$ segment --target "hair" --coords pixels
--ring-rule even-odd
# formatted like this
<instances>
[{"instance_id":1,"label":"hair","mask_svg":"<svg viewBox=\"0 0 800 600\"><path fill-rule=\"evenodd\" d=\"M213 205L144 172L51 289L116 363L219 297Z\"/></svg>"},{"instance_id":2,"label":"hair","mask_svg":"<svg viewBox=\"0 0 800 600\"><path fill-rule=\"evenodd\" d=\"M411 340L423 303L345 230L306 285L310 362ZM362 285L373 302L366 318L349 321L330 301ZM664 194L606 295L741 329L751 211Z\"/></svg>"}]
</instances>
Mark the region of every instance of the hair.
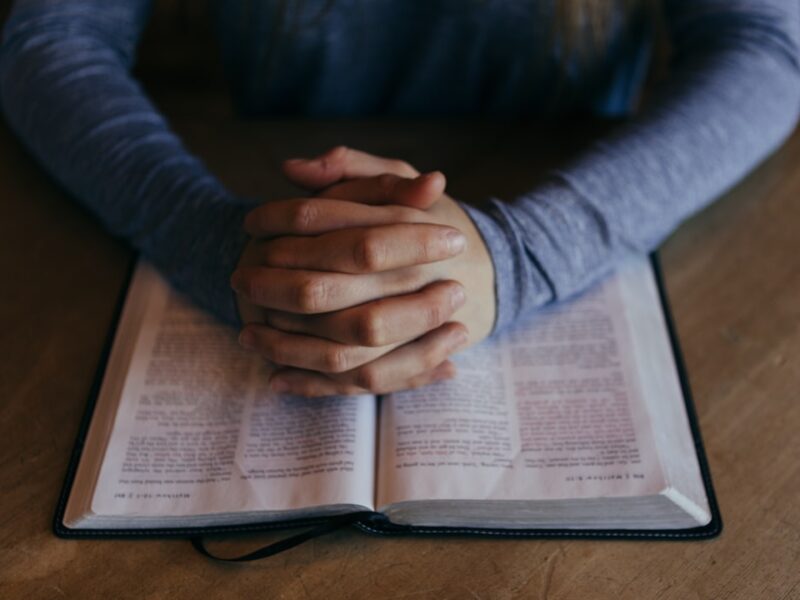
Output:
<instances>
[{"instance_id":1,"label":"hair","mask_svg":"<svg viewBox=\"0 0 800 600\"><path fill-rule=\"evenodd\" d=\"M565 54L573 56L585 56L604 47L610 39L616 18L620 18L623 26L629 22L644 17L652 17L658 0L551 0L553 7L553 19L551 35L561 43ZM197 22L208 18L207 9L212 0L201 2L194 0L162 0L156 5L158 17L183 22ZM301 4L305 0L278 0L276 14L283 15L290 4L296 3ZM322 19L335 4L335 0L326 0L316 16L317 20ZM248 0L247 4L251 4L254 0Z\"/></svg>"},{"instance_id":2,"label":"hair","mask_svg":"<svg viewBox=\"0 0 800 600\"><path fill-rule=\"evenodd\" d=\"M571 74L593 66L604 59L614 41L620 37L636 37L649 28L658 28L660 0L527 0L531 2L540 1L550 6L549 12L539 13L553 18L549 30L541 48L549 47L554 50L560 73L558 87L565 93ZM158 29L192 30L208 26L213 14L210 7L214 0L162 0L156 4L156 18L163 23ZM292 9L302 5L306 0L273 0L271 34L256 59L264 68L264 73L270 73L275 63L281 42L293 36L293 29L298 23L291 23L287 15L297 12ZM325 0L313 17L314 24L322 23L336 4L336 0ZM244 0L243 16L251 15L255 4L267 0ZM538 60L552 60L553 54L541 53ZM248 19L244 18L240 22L243 28L248 28Z\"/></svg>"},{"instance_id":3,"label":"hair","mask_svg":"<svg viewBox=\"0 0 800 600\"><path fill-rule=\"evenodd\" d=\"M654 22L656 18L657 0L553 0L553 20L550 34L552 39L561 51L562 66L573 61L581 65L591 62L593 58L603 54L617 31L628 32L645 24Z\"/></svg>"}]
</instances>

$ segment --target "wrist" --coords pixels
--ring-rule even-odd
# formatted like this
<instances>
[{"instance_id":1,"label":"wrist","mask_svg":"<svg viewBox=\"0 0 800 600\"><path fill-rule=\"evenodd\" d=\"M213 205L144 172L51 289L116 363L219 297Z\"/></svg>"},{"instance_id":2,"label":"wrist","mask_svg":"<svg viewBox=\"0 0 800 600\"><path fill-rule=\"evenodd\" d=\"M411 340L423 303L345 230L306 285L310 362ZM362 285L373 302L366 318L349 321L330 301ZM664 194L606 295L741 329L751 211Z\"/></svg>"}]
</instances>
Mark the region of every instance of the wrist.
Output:
<instances>
[{"instance_id":1,"label":"wrist","mask_svg":"<svg viewBox=\"0 0 800 600\"><path fill-rule=\"evenodd\" d=\"M461 205L474 224L483 241L493 266L494 276L495 317L490 336L498 333L510 326L524 313L526 308L543 306L553 299L552 289L535 258L526 251L511 222L508 212L511 208L493 198L487 208L483 210L464 204Z\"/></svg>"},{"instance_id":2,"label":"wrist","mask_svg":"<svg viewBox=\"0 0 800 600\"><path fill-rule=\"evenodd\" d=\"M135 240L144 258L151 262L177 290L185 294L199 307L209 312L226 324L236 326L239 320L236 297L229 285L229 279L246 245L247 237L242 230L242 221L247 208L225 198L218 198L177 211L162 226L141 240Z\"/></svg>"}]
</instances>

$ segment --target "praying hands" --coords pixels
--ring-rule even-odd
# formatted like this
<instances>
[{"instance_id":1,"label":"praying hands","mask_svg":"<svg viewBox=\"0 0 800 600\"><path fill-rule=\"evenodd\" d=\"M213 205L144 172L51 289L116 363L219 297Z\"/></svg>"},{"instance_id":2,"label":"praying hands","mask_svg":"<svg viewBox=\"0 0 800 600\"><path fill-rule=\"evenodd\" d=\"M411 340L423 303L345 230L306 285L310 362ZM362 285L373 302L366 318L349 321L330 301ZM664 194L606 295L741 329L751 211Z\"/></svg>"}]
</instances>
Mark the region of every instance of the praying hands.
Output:
<instances>
[{"instance_id":1,"label":"praying hands","mask_svg":"<svg viewBox=\"0 0 800 600\"><path fill-rule=\"evenodd\" d=\"M270 387L276 391L312 396L364 393L384 393L415 387L453 376L455 369L448 356L487 337L493 327L495 312L494 267L482 239L464 210L445 193L445 177L437 172L421 175L408 164L338 146L314 160L297 159L284 162L284 173L294 183L314 194L311 198L296 198L266 203L251 211L244 225L251 238L230 281L236 291L243 324L240 342L275 365Z\"/></svg>"}]
</instances>

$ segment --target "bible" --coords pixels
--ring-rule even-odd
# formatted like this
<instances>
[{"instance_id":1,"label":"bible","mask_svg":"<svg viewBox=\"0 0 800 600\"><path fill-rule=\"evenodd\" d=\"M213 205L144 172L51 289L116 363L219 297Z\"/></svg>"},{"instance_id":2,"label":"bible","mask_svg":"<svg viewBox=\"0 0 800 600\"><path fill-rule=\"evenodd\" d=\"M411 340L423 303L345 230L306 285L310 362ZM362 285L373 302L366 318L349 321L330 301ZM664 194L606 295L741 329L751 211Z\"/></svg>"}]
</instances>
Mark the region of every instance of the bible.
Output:
<instances>
[{"instance_id":1,"label":"bible","mask_svg":"<svg viewBox=\"0 0 800 600\"><path fill-rule=\"evenodd\" d=\"M181 536L321 524L354 514L353 524L373 533L489 534L498 536L696 538L715 536L722 527L655 261L634 257L591 290L570 301L544 309L525 322L454 357L458 372L453 380L379 397L369 395L312 399L273 394L268 387L268 370L262 359L238 347L236 333L185 301L146 262L136 265L107 358L78 441L56 515L55 532L64 537L146 535Z\"/></svg>"}]
</instances>

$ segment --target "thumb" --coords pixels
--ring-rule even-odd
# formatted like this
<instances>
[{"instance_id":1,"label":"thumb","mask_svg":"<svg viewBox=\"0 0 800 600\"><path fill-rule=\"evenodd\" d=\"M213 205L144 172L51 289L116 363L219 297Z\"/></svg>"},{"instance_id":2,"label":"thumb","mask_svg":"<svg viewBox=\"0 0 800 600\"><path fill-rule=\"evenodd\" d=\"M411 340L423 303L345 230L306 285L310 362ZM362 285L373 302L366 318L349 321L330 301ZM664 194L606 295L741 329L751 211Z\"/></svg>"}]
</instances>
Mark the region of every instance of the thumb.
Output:
<instances>
[{"instance_id":1,"label":"thumb","mask_svg":"<svg viewBox=\"0 0 800 600\"><path fill-rule=\"evenodd\" d=\"M337 146L314 158L296 158L283 161L282 170L291 183L310 191L318 191L343 180L377 176L387 173L406 178L418 177L419 172L404 161L386 158L363 152L343 146Z\"/></svg>"},{"instance_id":2,"label":"thumb","mask_svg":"<svg viewBox=\"0 0 800 600\"><path fill-rule=\"evenodd\" d=\"M317 196L329 199L343 200L373 205L397 205L406 206L422 210L428 209L442 197L446 184L446 178L441 172L436 171L413 178L407 178L385 173L377 176L346 180L318 192Z\"/></svg>"}]
</instances>

